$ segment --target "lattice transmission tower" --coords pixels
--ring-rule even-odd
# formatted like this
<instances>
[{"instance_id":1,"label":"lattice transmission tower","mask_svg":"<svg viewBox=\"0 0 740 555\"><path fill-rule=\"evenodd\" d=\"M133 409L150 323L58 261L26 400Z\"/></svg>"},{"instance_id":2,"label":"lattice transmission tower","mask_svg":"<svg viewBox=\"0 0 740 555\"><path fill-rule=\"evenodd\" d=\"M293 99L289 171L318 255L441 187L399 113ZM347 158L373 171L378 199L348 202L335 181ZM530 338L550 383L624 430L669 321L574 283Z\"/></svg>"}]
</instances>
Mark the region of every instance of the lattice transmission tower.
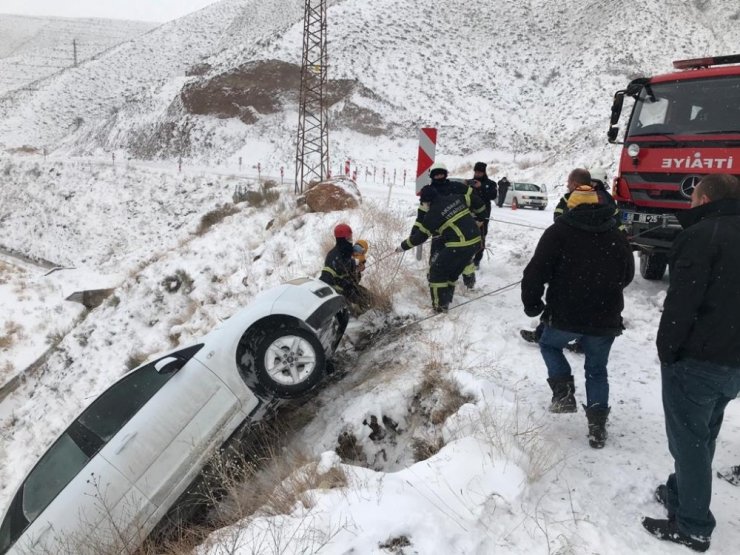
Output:
<instances>
[{"instance_id":1,"label":"lattice transmission tower","mask_svg":"<svg viewBox=\"0 0 740 555\"><path fill-rule=\"evenodd\" d=\"M329 176L328 111L326 102L327 64L327 0L306 0L305 5L303 47L299 104L299 118L296 157L296 170L295 189L296 193L303 191L305 186L312 180L323 180Z\"/></svg>"}]
</instances>

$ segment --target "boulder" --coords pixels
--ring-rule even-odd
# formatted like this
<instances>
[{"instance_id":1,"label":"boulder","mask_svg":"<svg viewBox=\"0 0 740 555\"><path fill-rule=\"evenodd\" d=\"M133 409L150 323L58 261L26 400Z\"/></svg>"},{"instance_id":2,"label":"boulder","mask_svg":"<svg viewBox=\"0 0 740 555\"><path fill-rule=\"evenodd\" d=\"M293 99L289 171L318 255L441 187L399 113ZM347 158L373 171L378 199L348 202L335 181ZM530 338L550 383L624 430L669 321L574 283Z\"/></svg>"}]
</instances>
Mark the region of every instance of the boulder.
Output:
<instances>
[{"instance_id":1,"label":"boulder","mask_svg":"<svg viewBox=\"0 0 740 555\"><path fill-rule=\"evenodd\" d=\"M345 177L335 178L311 185L305 194L306 205L314 212L325 212L338 211L357 208L361 204L362 198L355 182Z\"/></svg>"}]
</instances>

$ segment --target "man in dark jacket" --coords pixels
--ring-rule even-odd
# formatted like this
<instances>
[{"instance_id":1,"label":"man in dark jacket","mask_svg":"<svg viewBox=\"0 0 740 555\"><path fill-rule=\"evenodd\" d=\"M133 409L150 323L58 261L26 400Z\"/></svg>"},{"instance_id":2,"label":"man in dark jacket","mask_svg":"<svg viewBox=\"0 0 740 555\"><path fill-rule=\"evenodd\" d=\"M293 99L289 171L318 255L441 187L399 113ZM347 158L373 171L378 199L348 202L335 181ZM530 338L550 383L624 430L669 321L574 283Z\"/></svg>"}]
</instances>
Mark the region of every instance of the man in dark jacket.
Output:
<instances>
[{"instance_id":1,"label":"man in dark jacket","mask_svg":"<svg viewBox=\"0 0 740 555\"><path fill-rule=\"evenodd\" d=\"M466 268L472 264L472 259L480 247L481 239L478 225L473 214L481 214L485 207L479 197L465 184L448 180L446 167L442 164L435 164L430 171L431 184L424 187L420 192L420 206L409 238L403 241L396 251L408 250L434 236L433 250L428 277L434 311L446 312L453 299L456 281Z\"/></svg>"},{"instance_id":2,"label":"man in dark jacket","mask_svg":"<svg viewBox=\"0 0 740 555\"><path fill-rule=\"evenodd\" d=\"M510 183L505 175L498 183L497 206L500 207L504 204L508 190L510 186Z\"/></svg>"},{"instance_id":3,"label":"man in dark jacket","mask_svg":"<svg viewBox=\"0 0 740 555\"><path fill-rule=\"evenodd\" d=\"M474 263L477 270L479 268L486 246L486 238L488 231L489 220L491 213L492 203L497 199L497 186L496 182L488 178L486 171L488 166L482 162L476 162L474 169L474 177L470 185L473 188L473 192L479 196L485 205L485 210L481 213L482 220L480 229L481 231L481 248L474 258Z\"/></svg>"},{"instance_id":4,"label":"man in dark jacket","mask_svg":"<svg viewBox=\"0 0 740 555\"><path fill-rule=\"evenodd\" d=\"M371 301L371 296L368 290L360 285L361 273L353 256L355 249L352 239L353 232L349 225L341 223L334 227L334 236L336 240L335 247L330 250L326 257L324 266L319 278L345 297L355 314L363 312L368 308Z\"/></svg>"},{"instance_id":5,"label":"man in dark jacket","mask_svg":"<svg viewBox=\"0 0 740 555\"><path fill-rule=\"evenodd\" d=\"M740 258L740 181L731 175L715 174L704 177L693 191L691 209L676 214L684 230L675 241L669 256L670 281L657 336L657 351L661 363L662 393L668 446L675 463L674 470L665 484L658 487L654 497L667 508L668 519L643 518L643 526L656 537L687 546L697 551L707 551L716 522L710 510L713 456L726 405L740 393Z\"/></svg>"},{"instance_id":6,"label":"man in dark jacket","mask_svg":"<svg viewBox=\"0 0 740 555\"><path fill-rule=\"evenodd\" d=\"M579 339L585 355L586 387L587 403L584 407L588 421L590 446L602 448L606 440L606 423L609 412L607 362L612 343L622 329L621 312L624 305L623 290L634 278L634 261L628 241L615 227L611 205L601 203L597 194L592 191L590 195L571 196L569 210L543 233L533 257L525 269L521 286L524 309L528 317L543 314L544 329L539 344L549 375L548 381L553 394L550 412L576 412L575 389L570 366L562 350L571 341ZM541 298L547 283L547 290L544 304Z\"/></svg>"},{"instance_id":7,"label":"man in dark jacket","mask_svg":"<svg viewBox=\"0 0 740 555\"><path fill-rule=\"evenodd\" d=\"M625 231L624 226L619 218L619 211L614 200L604 187L594 185L594 180L587 169L577 168L570 172L567 181L567 193L561 197L554 211L553 220L555 221L569 210L569 204L580 204L579 197L584 196L589 199L595 190L599 204L613 206L614 212L615 224L620 231ZM538 343L542 334L544 327L542 323L534 330L520 330L521 337L529 342ZM583 353L583 348L578 340L565 346L568 350L578 353ZM573 201L570 200L574 194Z\"/></svg>"}]
</instances>

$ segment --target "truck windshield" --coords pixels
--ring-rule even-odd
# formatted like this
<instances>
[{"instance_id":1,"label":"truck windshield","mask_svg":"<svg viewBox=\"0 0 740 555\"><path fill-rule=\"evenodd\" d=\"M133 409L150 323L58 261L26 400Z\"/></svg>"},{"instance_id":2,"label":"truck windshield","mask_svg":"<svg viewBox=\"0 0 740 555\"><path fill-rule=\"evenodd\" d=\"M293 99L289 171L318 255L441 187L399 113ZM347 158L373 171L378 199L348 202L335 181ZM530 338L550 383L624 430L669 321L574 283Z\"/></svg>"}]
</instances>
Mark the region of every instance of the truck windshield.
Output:
<instances>
[{"instance_id":1,"label":"truck windshield","mask_svg":"<svg viewBox=\"0 0 740 555\"><path fill-rule=\"evenodd\" d=\"M736 133L740 134L740 76L731 76L709 79L686 80L655 84L648 87L644 87L636 101L627 137L652 135L707 134Z\"/></svg>"}]
</instances>

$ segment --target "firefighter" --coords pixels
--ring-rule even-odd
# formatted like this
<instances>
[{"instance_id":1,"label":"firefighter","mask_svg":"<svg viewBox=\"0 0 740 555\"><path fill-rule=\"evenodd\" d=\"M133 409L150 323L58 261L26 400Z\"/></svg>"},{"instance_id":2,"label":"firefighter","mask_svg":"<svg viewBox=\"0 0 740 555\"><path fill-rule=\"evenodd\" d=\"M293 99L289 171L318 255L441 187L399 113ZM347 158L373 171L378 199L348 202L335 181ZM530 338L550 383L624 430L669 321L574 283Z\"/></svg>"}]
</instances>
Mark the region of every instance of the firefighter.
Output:
<instances>
[{"instance_id":1,"label":"firefighter","mask_svg":"<svg viewBox=\"0 0 740 555\"><path fill-rule=\"evenodd\" d=\"M448 172L444 164L435 163L430 170L431 184L424 187L420 193L420 205L415 222L410 235L396 250L400 252L421 244L431 237L437 236L433 241L428 278L433 307L436 312L447 312L453 298L456 281L462 273L472 267L474 276L473 257L480 248L481 240L479 225L474 215L483 213L485 206L479 197L473 194L471 188L462 183L447 180Z\"/></svg>"},{"instance_id":2,"label":"firefighter","mask_svg":"<svg viewBox=\"0 0 740 555\"><path fill-rule=\"evenodd\" d=\"M353 234L351 227L343 222L333 228L336 245L328 253L319 279L329 285L344 297L350 305L353 314L358 315L367 310L371 304L371 295L369 291L359 284L364 266L364 259L361 266L357 261L354 255L359 253L361 246L353 244L352 238Z\"/></svg>"},{"instance_id":3,"label":"firefighter","mask_svg":"<svg viewBox=\"0 0 740 555\"><path fill-rule=\"evenodd\" d=\"M473 189L475 194L480 196L485 206L485 210L482 214L481 236L482 240L481 244L481 248L474 258L474 266L478 270L486 247L486 238L488 231L488 225L491 212L492 203L496 201L497 195L497 186L496 182L488 178L486 171L488 166L483 162L477 162L474 166L474 177L470 185Z\"/></svg>"}]
</instances>

